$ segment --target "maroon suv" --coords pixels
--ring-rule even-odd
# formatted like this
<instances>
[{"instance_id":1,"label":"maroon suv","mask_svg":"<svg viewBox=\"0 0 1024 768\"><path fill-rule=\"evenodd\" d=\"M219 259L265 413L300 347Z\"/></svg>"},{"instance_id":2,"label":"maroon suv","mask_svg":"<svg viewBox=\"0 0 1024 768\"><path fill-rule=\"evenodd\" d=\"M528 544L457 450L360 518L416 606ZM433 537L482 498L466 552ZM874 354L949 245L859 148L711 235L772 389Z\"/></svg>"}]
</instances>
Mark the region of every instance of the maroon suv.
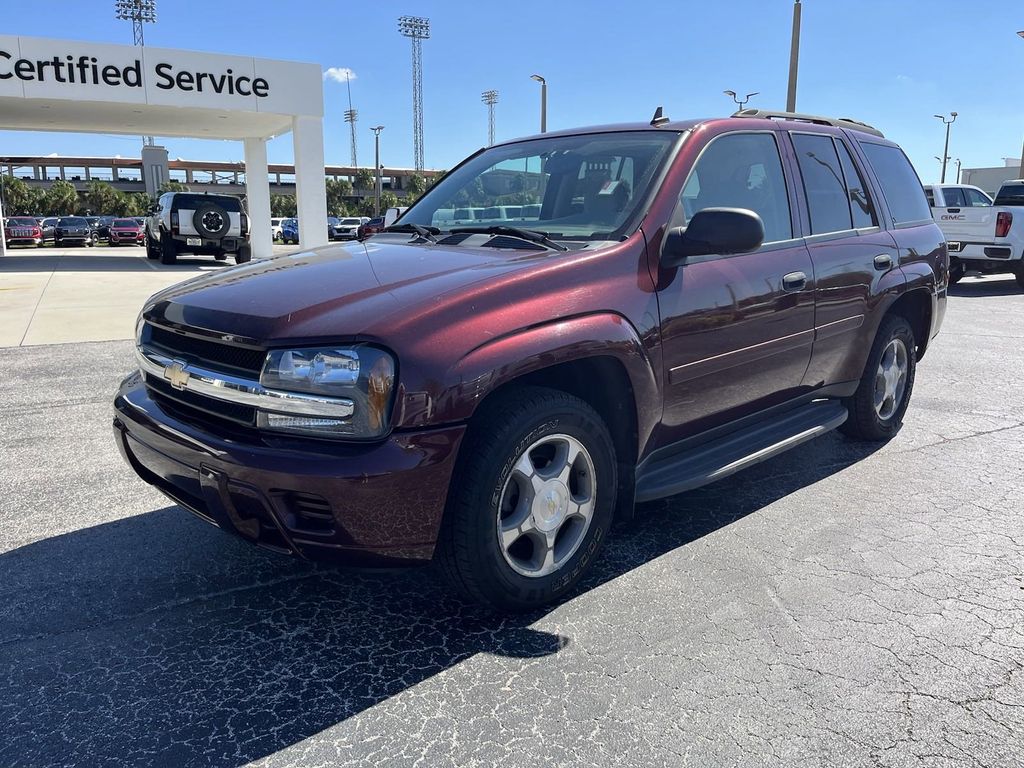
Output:
<instances>
[{"instance_id":1,"label":"maroon suv","mask_svg":"<svg viewBox=\"0 0 1024 768\"><path fill-rule=\"evenodd\" d=\"M129 244L136 245L145 245L145 233L143 225L133 218L118 218L111 221L109 232L109 245L116 246Z\"/></svg>"},{"instance_id":2,"label":"maroon suv","mask_svg":"<svg viewBox=\"0 0 1024 768\"><path fill-rule=\"evenodd\" d=\"M943 318L948 280L948 255L914 170L899 147L862 123L784 114L744 113L730 118L613 126L552 133L482 149L450 172L392 226L364 243L330 246L244 265L169 288L150 299L138 320L138 370L120 385L114 424L118 445L137 474L204 519L268 549L318 559L368 564L414 564L440 557L455 586L469 597L509 610L541 605L569 591L592 564L616 516L629 518L635 500L651 500L710 483L838 427L854 439L886 440L900 428L920 361Z\"/></svg>"}]
</instances>

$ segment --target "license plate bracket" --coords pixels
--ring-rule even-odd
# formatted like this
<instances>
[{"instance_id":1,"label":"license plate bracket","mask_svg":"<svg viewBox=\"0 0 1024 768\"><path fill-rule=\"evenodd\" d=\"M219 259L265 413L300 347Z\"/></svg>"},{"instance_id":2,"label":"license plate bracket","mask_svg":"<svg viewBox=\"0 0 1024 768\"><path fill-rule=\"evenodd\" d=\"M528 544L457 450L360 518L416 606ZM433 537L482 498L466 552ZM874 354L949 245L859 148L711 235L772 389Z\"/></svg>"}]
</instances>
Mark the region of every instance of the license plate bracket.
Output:
<instances>
[{"instance_id":1,"label":"license plate bracket","mask_svg":"<svg viewBox=\"0 0 1024 768\"><path fill-rule=\"evenodd\" d=\"M186 242L187 246L197 247L202 245L202 239L198 237L187 237Z\"/></svg>"}]
</instances>

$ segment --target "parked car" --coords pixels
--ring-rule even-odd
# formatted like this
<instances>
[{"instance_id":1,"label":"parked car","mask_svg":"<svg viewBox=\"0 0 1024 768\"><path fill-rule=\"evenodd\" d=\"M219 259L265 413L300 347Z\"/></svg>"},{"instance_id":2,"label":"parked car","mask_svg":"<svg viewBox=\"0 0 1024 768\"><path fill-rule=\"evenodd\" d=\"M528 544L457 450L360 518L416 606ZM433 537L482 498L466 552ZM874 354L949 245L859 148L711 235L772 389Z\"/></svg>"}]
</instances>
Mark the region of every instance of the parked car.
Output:
<instances>
[{"instance_id":1,"label":"parked car","mask_svg":"<svg viewBox=\"0 0 1024 768\"><path fill-rule=\"evenodd\" d=\"M132 245L145 245L145 227L141 225L133 218L114 218L109 226L109 246Z\"/></svg>"},{"instance_id":2,"label":"parked car","mask_svg":"<svg viewBox=\"0 0 1024 768\"><path fill-rule=\"evenodd\" d=\"M293 243L294 245L299 243L298 221L294 218L283 219L281 227L282 231L282 242L285 244Z\"/></svg>"},{"instance_id":3,"label":"parked car","mask_svg":"<svg viewBox=\"0 0 1024 768\"><path fill-rule=\"evenodd\" d=\"M275 241L280 240L282 236L281 229L281 224L284 219L282 218L275 217L271 219L271 223L272 239Z\"/></svg>"},{"instance_id":4,"label":"parked car","mask_svg":"<svg viewBox=\"0 0 1024 768\"><path fill-rule=\"evenodd\" d=\"M22 217L17 216L8 218L4 222L3 233L6 246L21 245L29 245L42 246L44 241L42 229L38 222L32 217Z\"/></svg>"},{"instance_id":5,"label":"parked car","mask_svg":"<svg viewBox=\"0 0 1024 768\"><path fill-rule=\"evenodd\" d=\"M487 147L451 170L366 249L317 248L268 260L245 272L214 275L168 288L146 302L137 327L138 371L125 378L115 401L116 443L138 475L200 517L263 547L317 559L396 565L439 559L457 591L502 610L530 609L566 595L592 567L616 517L628 522L635 502L661 498L713 482L839 427L852 438L879 442L897 435L910 400L918 364L939 329L946 306L948 258L943 234L931 217L920 181L899 146L862 122L750 110L729 118L649 123L565 131ZM434 216L477 189L495 201L513 181L543 206L536 230L495 223L441 229ZM545 185L524 170L544 161Z\"/></svg>"},{"instance_id":6,"label":"parked car","mask_svg":"<svg viewBox=\"0 0 1024 768\"><path fill-rule=\"evenodd\" d=\"M97 237L100 240L109 240L111 226L116 217L112 216L100 216L95 226Z\"/></svg>"},{"instance_id":7,"label":"parked car","mask_svg":"<svg viewBox=\"0 0 1024 768\"><path fill-rule=\"evenodd\" d=\"M362 240L383 230L384 226L384 217L376 217L370 219L365 223L360 225L357 230L357 238Z\"/></svg>"},{"instance_id":8,"label":"parked car","mask_svg":"<svg viewBox=\"0 0 1024 768\"><path fill-rule=\"evenodd\" d=\"M92 246L96 244L96 233L85 217L61 217L57 219L54 232L54 240L57 247L73 244Z\"/></svg>"},{"instance_id":9,"label":"parked car","mask_svg":"<svg viewBox=\"0 0 1024 768\"><path fill-rule=\"evenodd\" d=\"M49 242L53 243L55 240L56 225L58 220L57 217L44 217L46 218L39 219L44 243Z\"/></svg>"},{"instance_id":10,"label":"parked car","mask_svg":"<svg viewBox=\"0 0 1024 768\"><path fill-rule=\"evenodd\" d=\"M236 263L244 263L251 260L248 219L240 198L230 195L169 192L160 196L146 224L146 245L148 259L158 259L165 264L174 264L180 253L187 252L199 255L213 255L217 261L225 260L232 252Z\"/></svg>"},{"instance_id":11,"label":"parked car","mask_svg":"<svg viewBox=\"0 0 1024 768\"><path fill-rule=\"evenodd\" d=\"M358 236L358 228L364 224L364 219L359 217L347 217L340 220L339 224L334 229L334 234L332 239L339 240L355 240Z\"/></svg>"},{"instance_id":12,"label":"parked car","mask_svg":"<svg viewBox=\"0 0 1024 768\"><path fill-rule=\"evenodd\" d=\"M340 238L338 236L338 229L342 221L337 217L329 216L327 220L327 238L329 242Z\"/></svg>"},{"instance_id":13,"label":"parked car","mask_svg":"<svg viewBox=\"0 0 1024 768\"><path fill-rule=\"evenodd\" d=\"M926 185L925 192L934 218L947 239L950 256L950 282L955 284L969 271L991 274L1009 273L1015 275L1019 285L1024 286L1024 209L1014 209L1008 195L994 202L982 189L969 185L950 185Z\"/></svg>"}]
</instances>

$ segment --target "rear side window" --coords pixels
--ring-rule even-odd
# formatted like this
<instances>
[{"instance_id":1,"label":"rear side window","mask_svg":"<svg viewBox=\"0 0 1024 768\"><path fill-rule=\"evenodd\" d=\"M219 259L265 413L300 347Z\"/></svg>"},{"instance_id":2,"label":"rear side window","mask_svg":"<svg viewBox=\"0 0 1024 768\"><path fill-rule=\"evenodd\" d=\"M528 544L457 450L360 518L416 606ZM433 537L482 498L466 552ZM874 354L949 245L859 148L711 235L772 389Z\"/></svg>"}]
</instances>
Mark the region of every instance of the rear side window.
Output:
<instances>
[{"instance_id":1,"label":"rear side window","mask_svg":"<svg viewBox=\"0 0 1024 768\"><path fill-rule=\"evenodd\" d=\"M894 224L931 220L930 213L920 180L906 156L899 147L866 142L860 143L880 185L893 220Z\"/></svg>"},{"instance_id":2,"label":"rear side window","mask_svg":"<svg viewBox=\"0 0 1024 768\"><path fill-rule=\"evenodd\" d=\"M844 142L837 140L835 142L842 167L847 189L854 228L866 228L878 225L875 209L862 176Z\"/></svg>"},{"instance_id":3,"label":"rear side window","mask_svg":"<svg viewBox=\"0 0 1024 768\"><path fill-rule=\"evenodd\" d=\"M1004 183L998 191L994 204L997 205L1008 205L1015 206L1024 204L1024 184L1016 183Z\"/></svg>"},{"instance_id":4,"label":"rear side window","mask_svg":"<svg viewBox=\"0 0 1024 768\"><path fill-rule=\"evenodd\" d=\"M963 189L958 188L943 188L942 191L946 207L965 207L966 203Z\"/></svg>"},{"instance_id":5,"label":"rear side window","mask_svg":"<svg viewBox=\"0 0 1024 768\"><path fill-rule=\"evenodd\" d=\"M822 135L793 134L792 139L796 151L808 204L812 234L838 232L852 229L852 220L848 197L839 158L831 137Z\"/></svg>"},{"instance_id":6,"label":"rear side window","mask_svg":"<svg viewBox=\"0 0 1024 768\"><path fill-rule=\"evenodd\" d=\"M704 150L690 174L680 196L680 205L672 221L682 224L700 210L711 207L736 207L754 211L762 218L765 231L765 243L792 239L792 229L787 190L779 152L774 135L767 133L735 133L721 136L713 140Z\"/></svg>"}]
</instances>

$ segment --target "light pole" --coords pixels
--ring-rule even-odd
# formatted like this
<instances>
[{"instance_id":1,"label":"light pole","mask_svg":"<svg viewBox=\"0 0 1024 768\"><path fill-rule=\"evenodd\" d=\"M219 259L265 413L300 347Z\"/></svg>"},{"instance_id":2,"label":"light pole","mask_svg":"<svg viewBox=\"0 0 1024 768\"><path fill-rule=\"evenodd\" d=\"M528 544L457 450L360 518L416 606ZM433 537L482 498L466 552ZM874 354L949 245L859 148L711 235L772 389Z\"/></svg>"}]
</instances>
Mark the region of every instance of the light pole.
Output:
<instances>
[{"instance_id":1,"label":"light pole","mask_svg":"<svg viewBox=\"0 0 1024 768\"><path fill-rule=\"evenodd\" d=\"M947 120L943 115L933 115L940 120L946 125L945 142L942 164L941 181L939 182L945 184L945 179L948 156L950 129L951 124L955 121L958 113L954 111L950 113L951 119Z\"/></svg>"},{"instance_id":2,"label":"light pole","mask_svg":"<svg viewBox=\"0 0 1024 768\"><path fill-rule=\"evenodd\" d=\"M800 40L801 7L801 0L794 0L789 74L786 112L795 112Z\"/></svg>"},{"instance_id":3,"label":"light pole","mask_svg":"<svg viewBox=\"0 0 1024 768\"><path fill-rule=\"evenodd\" d=\"M741 100L735 91L725 89L724 94L731 97L738 106L738 111L742 111L744 105L749 102L750 98L755 95L759 95L759 92L755 92L746 94L745 98Z\"/></svg>"},{"instance_id":4,"label":"light pole","mask_svg":"<svg viewBox=\"0 0 1024 768\"><path fill-rule=\"evenodd\" d=\"M371 128L375 136L375 175L376 179L375 188L375 216L380 216L381 186L380 144L379 137L381 132L384 128L383 124Z\"/></svg>"},{"instance_id":5,"label":"light pole","mask_svg":"<svg viewBox=\"0 0 1024 768\"><path fill-rule=\"evenodd\" d=\"M961 175L961 160L962 159L958 158L955 160L956 164L956 168L957 172L956 179L956 183L959 184L961 183L960 179Z\"/></svg>"},{"instance_id":6,"label":"light pole","mask_svg":"<svg viewBox=\"0 0 1024 768\"><path fill-rule=\"evenodd\" d=\"M117 19L133 21L133 45L144 46L144 23L154 23L157 17L156 10L156 0L115 0L115 15ZM143 136L144 145L155 145L155 139L151 136Z\"/></svg>"},{"instance_id":7,"label":"light pole","mask_svg":"<svg viewBox=\"0 0 1024 768\"><path fill-rule=\"evenodd\" d=\"M541 102L540 125L540 132L545 134L546 130L547 96L547 88L546 79L540 75L534 74L530 77L541 84Z\"/></svg>"},{"instance_id":8,"label":"light pole","mask_svg":"<svg viewBox=\"0 0 1024 768\"><path fill-rule=\"evenodd\" d=\"M1022 146L1021 164L1019 170L1019 178L1024 178L1024 146ZM1017 35L1024 39L1024 30L1017 32Z\"/></svg>"}]
</instances>

